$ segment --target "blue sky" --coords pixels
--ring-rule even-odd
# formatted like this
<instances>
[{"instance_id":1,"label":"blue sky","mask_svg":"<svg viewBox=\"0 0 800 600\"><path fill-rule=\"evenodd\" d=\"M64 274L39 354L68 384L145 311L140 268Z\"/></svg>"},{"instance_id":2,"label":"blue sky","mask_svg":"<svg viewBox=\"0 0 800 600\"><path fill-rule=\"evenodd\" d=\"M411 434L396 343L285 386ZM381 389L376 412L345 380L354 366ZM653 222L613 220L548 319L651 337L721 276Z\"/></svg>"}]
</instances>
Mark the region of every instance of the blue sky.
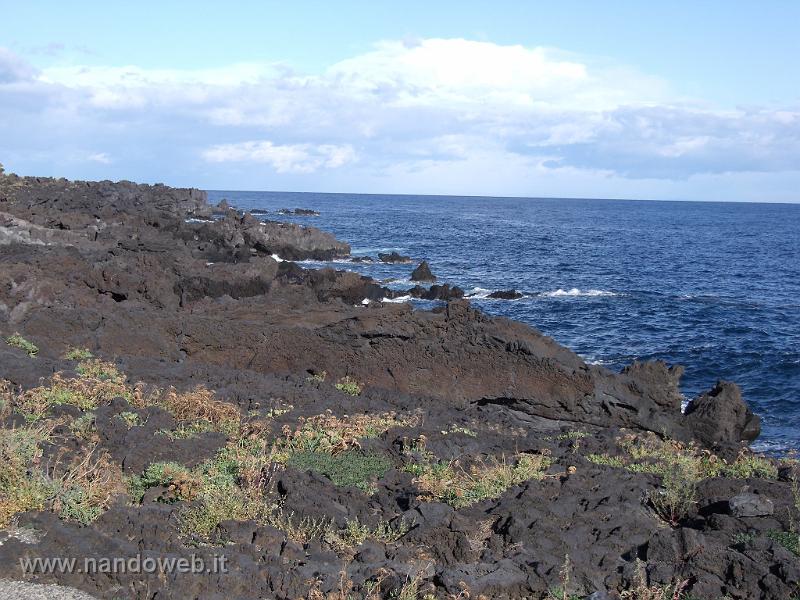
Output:
<instances>
[{"instance_id":1,"label":"blue sky","mask_svg":"<svg viewBox=\"0 0 800 600\"><path fill-rule=\"evenodd\" d=\"M800 2L669 2L655 7L643 2L262 2L4 2L0 2L0 161L12 172L80 178L124 178L221 189L275 189L315 191L653 198L712 200L800 201Z\"/></svg>"}]
</instances>

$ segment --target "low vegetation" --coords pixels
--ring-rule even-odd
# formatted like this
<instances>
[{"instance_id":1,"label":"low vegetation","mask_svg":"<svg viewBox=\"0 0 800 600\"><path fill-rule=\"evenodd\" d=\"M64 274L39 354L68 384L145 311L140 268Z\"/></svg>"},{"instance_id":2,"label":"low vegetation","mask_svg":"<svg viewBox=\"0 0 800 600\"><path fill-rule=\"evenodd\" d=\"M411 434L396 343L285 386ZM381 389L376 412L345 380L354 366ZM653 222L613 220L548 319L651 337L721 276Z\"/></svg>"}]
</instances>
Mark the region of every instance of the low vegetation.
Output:
<instances>
[{"instance_id":1,"label":"low vegetation","mask_svg":"<svg viewBox=\"0 0 800 600\"><path fill-rule=\"evenodd\" d=\"M542 454L518 454L509 461L505 459L486 459L475 462L466 470L452 463L437 460L423 448L417 447L411 452L419 457L406 466L406 470L415 476L414 481L424 497L430 500L445 502L458 509L487 499L496 498L511 487L529 480L542 479L550 464L549 456Z\"/></svg>"},{"instance_id":2,"label":"low vegetation","mask_svg":"<svg viewBox=\"0 0 800 600\"><path fill-rule=\"evenodd\" d=\"M392 462L388 457L374 453L363 453L357 450L352 450L335 454L319 451L303 451L292 453L287 462L289 466L301 470L310 470L323 474L338 486L350 486L355 487L367 493L373 493L376 488L375 484L392 466Z\"/></svg>"},{"instance_id":3,"label":"low vegetation","mask_svg":"<svg viewBox=\"0 0 800 600\"><path fill-rule=\"evenodd\" d=\"M26 352L29 357L35 357L39 354L39 349L36 345L20 335L19 333L15 333L7 338L6 341L7 345L18 348Z\"/></svg>"},{"instance_id":4,"label":"low vegetation","mask_svg":"<svg viewBox=\"0 0 800 600\"><path fill-rule=\"evenodd\" d=\"M349 376L345 376L338 381L335 385L336 389L352 396L357 396L361 394L363 387L359 382Z\"/></svg>"},{"instance_id":5,"label":"low vegetation","mask_svg":"<svg viewBox=\"0 0 800 600\"><path fill-rule=\"evenodd\" d=\"M617 440L621 452L617 455L601 454L590 454L586 458L596 464L625 469L634 472L657 474L661 477L661 487L649 494L648 499L657 514L670 524L675 525L689 515L696 502L696 486L699 481L712 477L777 479L777 466L769 459L745 450L733 462L728 462L705 450L701 450L692 444L685 444L671 440L662 440L652 436L628 435Z\"/></svg>"},{"instance_id":6,"label":"low vegetation","mask_svg":"<svg viewBox=\"0 0 800 600\"><path fill-rule=\"evenodd\" d=\"M59 514L62 518L76 521L83 525L89 524L110 506L113 499L124 492L120 483L122 479L119 467L111 461L105 453L98 452L92 443L73 456L68 457L62 456L42 466L42 444L50 439L52 426L30 424L22 427L0 429L0 527L6 526L13 515L22 511L49 509Z\"/></svg>"}]
</instances>

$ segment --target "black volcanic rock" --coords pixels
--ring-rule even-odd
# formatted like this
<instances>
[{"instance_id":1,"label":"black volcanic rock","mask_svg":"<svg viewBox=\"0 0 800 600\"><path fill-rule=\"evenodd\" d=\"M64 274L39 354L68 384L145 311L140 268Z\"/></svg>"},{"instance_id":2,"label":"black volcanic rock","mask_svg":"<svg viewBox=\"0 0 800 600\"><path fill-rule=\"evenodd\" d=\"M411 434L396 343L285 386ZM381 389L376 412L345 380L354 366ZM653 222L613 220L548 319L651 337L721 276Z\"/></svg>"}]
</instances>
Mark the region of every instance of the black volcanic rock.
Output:
<instances>
[{"instance_id":1,"label":"black volcanic rock","mask_svg":"<svg viewBox=\"0 0 800 600\"><path fill-rule=\"evenodd\" d=\"M429 265L427 261L423 261L411 272L410 278L412 281L429 282L436 281L436 277L431 271Z\"/></svg>"},{"instance_id":2,"label":"black volcanic rock","mask_svg":"<svg viewBox=\"0 0 800 600\"><path fill-rule=\"evenodd\" d=\"M692 400L686 408L686 421L696 437L709 447L724 449L729 448L739 449L742 442L754 441L760 433L760 418L752 412L742 398L741 391L737 385L731 382L719 381L713 389Z\"/></svg>"},{"instance_id":3,"label":"black volcanic rock","mask_svg":"<svg viewBox=\"0 0 800 600\"><path fill-rule=\"evenodd\" d=\"M381 593L388 598L413 577L420 592L438 597L543 598L563 581L564 557L569 556L571 594L619 596L646 576L648 586L688 580L686 592L702 598L783 599L795 594L800 571L796 556L778 541L796 519L791 472L747 472L750 455L739 465L747 479L728 474L745 442L757 435L758 423L733 383L721 383L681 413L680 369L661 362L635 363L618 373L590 364L532 327L473 309L459 288L445 284L394 292L355 272L306 268L288 259L349 255L348 245L323 231L226 212L218 222L197 222L213 212L203 192L121 182L83 182L0 175L0 341L17 332L40 348L35 359L16 346L0 343L0 422L6 429L26 422L5 403L60 372L67 380L77 375L77 363L64 357L69 348L84 348L117 365L135 391L103 402L91 411L92 437L83 441L70 426L89 411L63 404L42 417L43 427L53 427L52 442L40 446L42 467L68 464L79 446L106 457L126 476L136 476L154 462L175 462L194 470L186 482L150 486L140 503L121 495L93 522L79 525L53 503L17 515L18 525L39 531L38 539L22 542L11 530L0 531L0 579L20 580L19 557L131 557L143 552L179 558L225 554L231 567L228 573L44 573L36 580L71 585L100 597L217 598L277 598L335 597L352 581L354 597L366 596L367 582L381 581ZM204 506L206 490L182 500L177 490L194 486L223 447L226 466L237 461L232 480L284 511L267 515L240 511L233 498L225 497L208 539L188 533L179 524ZM649 462L636 463L631 444L677 452L681 442L697 444L704 463L720 467L714 476L687 483L693 499L683 516L668 522L654 507L672 482ZM270 461L270 445L320 419L325 422L388 416L389 426L364 436L354 427L336 453L309 453L305 464ZM205 431L205 423L178 423L178 416L148 402L153 387L191 391L201 384L241 416L239 435ZM469 486L496 462L516 483L504 491ZM433 312L381 300L407 295L443 301ZM363 464L380 466L357 488L333 479L358 473ZM424 488L434 472L448 478L438 498ZM336 386L347 376L362 389L354 397ZM238 460L245 455L259 466L240 470ZM704 454L710 449L724 454L727 464ZM526 472L526 465L540 460L541 473ZM323 531L299 524L325 524Z\"/></svg>"},{"instance_id":4,"label":"black volcanic rock","mask_svg":"<svg viewBox=\"0 0 800 600\"><path fill-rule=\"evenodd\" d=\"M388 263L411 263L411 259L409 256L405 256L401 255L395 251L390 252L392 253L379 253L378 257L381 262Z\"/></svg>"},{"instance_id":5,"label":"black volcanic rock","mask_svg":"<svg viewBox=\"0 0 800 600\"><path fill-rule=\"evenodd\" d=\"M498 299L507 299L507 300L523 298L523 294L517 291L512 289L513 290L505 290L495 291L489 294L487 298Z\"/></svg>"}]
</instances>

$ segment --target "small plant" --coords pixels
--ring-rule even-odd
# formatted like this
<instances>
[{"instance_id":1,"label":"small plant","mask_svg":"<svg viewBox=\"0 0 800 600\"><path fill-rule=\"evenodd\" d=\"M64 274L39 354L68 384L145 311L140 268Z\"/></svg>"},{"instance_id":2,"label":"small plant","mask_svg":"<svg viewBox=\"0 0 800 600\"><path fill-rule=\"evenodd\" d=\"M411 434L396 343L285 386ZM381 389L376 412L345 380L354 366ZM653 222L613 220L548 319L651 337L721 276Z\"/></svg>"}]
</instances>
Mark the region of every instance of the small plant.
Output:
<instances>
[{"instance_id":1,"label":"small plant","mask_svg":"<svg viewBox=\"0 0 800 600\"><path fill-rule=\"evenodd\" d=\"M91 445L82 456L78 456L55 481L56 494L53 500L52 509L65 519L73 520L85 526L89 524L109 508L114 498L123 492L121 469L105 453L95 454L95 445Z\"/></svg>"},{"instance_id":2,"label":"small plant","mask_svg":"<svg viewBox=\"0 0 800 600\"><path fill-rule=\"evenodd\" d=\"M495 459L476 463L467 471L456 467L449 463L439 462L412 463L405 469L416 476L415 483L427 498L448 503L455 508L461 508L488 499L498 497L510 487L532 479L542 479L550 463L549 457L542 454L518 454L513 464L509 464L504 459L499 461Z\"/></svg>"},{"instance_id":3,"label":"small plant","mask_svg":"<svg viewBox=\"0 0 800 600\"><path fill-rule=\"evenodd\" d=\"M648 585L647 576L643 560L637 559L636 581L634 582L634 586L621 592L620 597L624 600L689 600L689 598L685 593L689 580L678 581L674 583L665 585Z\"/></svg>"},{"instance_id":4,"label":"small plant","mask_svg":"<svg viewBox=\"0 0 800 600\"><path fill-rule=\"evenodd\" d=\"M357 381L349 376L345 376L338 381L335 385L336 389L341 391L352 396L357 396L361 394L363 387Z\"/></svg>"},{"instance_id":5,"label":"small plant","mask_svg":"<svg viewBox=\"0 0 800 600\"><path fill-rule=\"evenodd\" d=\"M73 420L70 424L69 427L72 433L77 437L84 440L90 440L94 438L96 434L95 415L93 412L88 412Z\"/></svg>"},{"instance_id":6,"label":"small plant","mask_svg":"<svg viewBox=\"0 0 800 600\"><path fill-rule=\"evenodd\" d=\"M318 373L312 373L305 379L309 382L316 383L323 383L326 379L327 375L327 371L322 371Z\"/></svg>"},{"instance_id":7,"label":"small plant","mask_svg":"<svg viewBox=\"0 0 800 600\"><path fill-rule=\"evenodd\" d=\"M42 426L29 426L8 429L0 427L0 528L5 527L13 515L22 511L42 509L52 494L52 484L37 467L41 454L40 444L50 438L50 430Z\"/></svg>"},{"instance_id":8,"label":"small plant","mask_svg":"<svg viewBox=\"0 0 800 600\"><path fill-rule=\"evenodd\" d=\"M572 566L569 555L566 553L564 562L559 571L559 585L553 588L548 591L548 600L578 600L582 597L569 591L571 587Z\"/></svg>"},{"instance_id":9,"label":"small plant","mask_svg":"<svg viewBox=\"0 0 800 600\"><path fill-rule=\"evenodd\" d=\"M20 335L19 333L15 333L6 339L7 345L21 349L27 353L29 357L33 357L37 356L39 352L39 348L34 344Z\"/></svg>"},{"instance_id":10,"label":"small plant","mask_svg":"<svg viewBox=\"0 0 800 600\"><path fill-rule=\"evenodd\" d=\"M800 535L795 531L780 531L772 530L767 533L767 537L782 546L796 555L800 557Z\"/></svg>"},{"instance_id":11,"label":"small plant","mask_svg":"<svg viewBox=\"0 0 800 600\"><path fill-rule=\"evenodd\" d=\"M466 427L453 424L449 429L441 431L442 435L455 434L461 434L466 435L470 437L477 437L477 433L474 431Z\"/></svg>"},{"instance_id":12,"label":"small plant","mask_svg":"<svg viewBox=\"0 0 800 600\"><path fill-rule=\"evenodd\" d=\"M64 359L74 361L87 361L95 357L88 349L82 348L72 347L66 351L63 357Z\"/></svg>"},{"instance_id":13,"label":"small plant","mask_svg":"<svg viewBox=\"0 0 800 600\"><path fill-rule=\"evenodd\" d=\"M750 545L754 540L756 536L755 533L750 532L746 533L740 532L734 535L731 540L731 544L734 546L741 546L745 547Z\"/></svg>"},{"instance_id":14,"label":"small plant","mask_svg":"<svg viewBox=\"0 0 800 600\"><path fill-rule=\"evenodd\" d=\"M696 474L689 470L677 465L663 474L661 488L652 492L648 496L650 502L657 514L672 526L676 526L689 515L696 502L696 490L697 478Z\"/></svg>"},{"instance_id":15,"label":"small plant","mask_svg":"<svg viewBox=\"0 0 800 600\"><path fill-rule=\"evenodd\" d=\"M392 467L392 462L387 457L372 453L364 453L354 450L333 454L322 451L304 451L293 453L289 459L287 464L299 470L310 470L318 472L329 478L335 485L344 487L349 486L355 487L367 493L373 491L375 481L383 477L386 472Z\"/></svg>"},{"instance_id":16,"label":"small plant","mask_svg":"<svg viewBox=\"0 0 800 600\"><path fill-rule=\"evenodd\" d=\"M276 449L284 451L286 455L284 460L288 460L288 455L296 451L319 451L333 454L360 447L359 438L376 438L395 426L414 426L418 421L417 417L399 415L393 412L377 414L368 414L338 417L328 411L324 414L300 419L298 428L293 429L287 425L283 430L283 436L276 441Z\"/></svg>"},{"instance_id":17,"label":"small plant","mask_svg":"<svg viewBox=\"0 0 800 600\"><path fill-rule=\"evenodd\" d=\"M166 488L169 494L163 501L170 502L175 502L183 500L191 500L197 495L202 483L197 475L182 465L172 462L160 462L149 465L141 475L130 478L128 484L129 495L135 503L140 503L147 490L154 487L162 486Z\"/></svg>"},{"instance_id":18,"label":"small plant","mask_svg":"<svg viewBox=\"0 0 800 600\"><path fill-rule=\"evenodd\" d=\"M140 417L137 413L129 411L122 411L118 416L125 424L128 429L132 428L132 427L141 425Z\"/></svg>"}]
</instances>

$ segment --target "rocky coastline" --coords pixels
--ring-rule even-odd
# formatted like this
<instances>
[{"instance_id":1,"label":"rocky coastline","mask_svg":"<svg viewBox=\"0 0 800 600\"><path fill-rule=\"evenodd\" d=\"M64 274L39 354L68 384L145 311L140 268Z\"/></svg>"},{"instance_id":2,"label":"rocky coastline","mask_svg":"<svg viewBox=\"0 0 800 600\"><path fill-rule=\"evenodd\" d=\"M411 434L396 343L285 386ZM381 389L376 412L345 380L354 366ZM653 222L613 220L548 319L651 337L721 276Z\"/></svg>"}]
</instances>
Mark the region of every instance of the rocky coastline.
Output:
<instances>
[{"instance_id":1,"label":"rocky coastline","mask_svg":"<svg viewBox=\"0 0 800 600\"><path fill-rule=\"evenodd\" d=\"M350 246L325 231L209 204L203 191L119 182L87 182L0 174L0 425L0 579L71 586L99 598L457 599L590 598L665 599L786 599L799 597L800 467L790 459L778 460L752 454L747 445L759 435L759 423L734 383L722 381L681 410L680 367L657 362L631 364L619 374L590 364L533 328L474 310L462 290L444 283L397 292L352 271L305 268L296 261L350 256ZM142 555L177 558L226 556L227 572L22 572L20 557L128 558ZM443 301L431 312L385 300L405 295ZM415 280L432 282L436 265L423 264ZM393 254L379 255L381 261L411 263L419 258Z\"/></svg>"}]
</instances>

